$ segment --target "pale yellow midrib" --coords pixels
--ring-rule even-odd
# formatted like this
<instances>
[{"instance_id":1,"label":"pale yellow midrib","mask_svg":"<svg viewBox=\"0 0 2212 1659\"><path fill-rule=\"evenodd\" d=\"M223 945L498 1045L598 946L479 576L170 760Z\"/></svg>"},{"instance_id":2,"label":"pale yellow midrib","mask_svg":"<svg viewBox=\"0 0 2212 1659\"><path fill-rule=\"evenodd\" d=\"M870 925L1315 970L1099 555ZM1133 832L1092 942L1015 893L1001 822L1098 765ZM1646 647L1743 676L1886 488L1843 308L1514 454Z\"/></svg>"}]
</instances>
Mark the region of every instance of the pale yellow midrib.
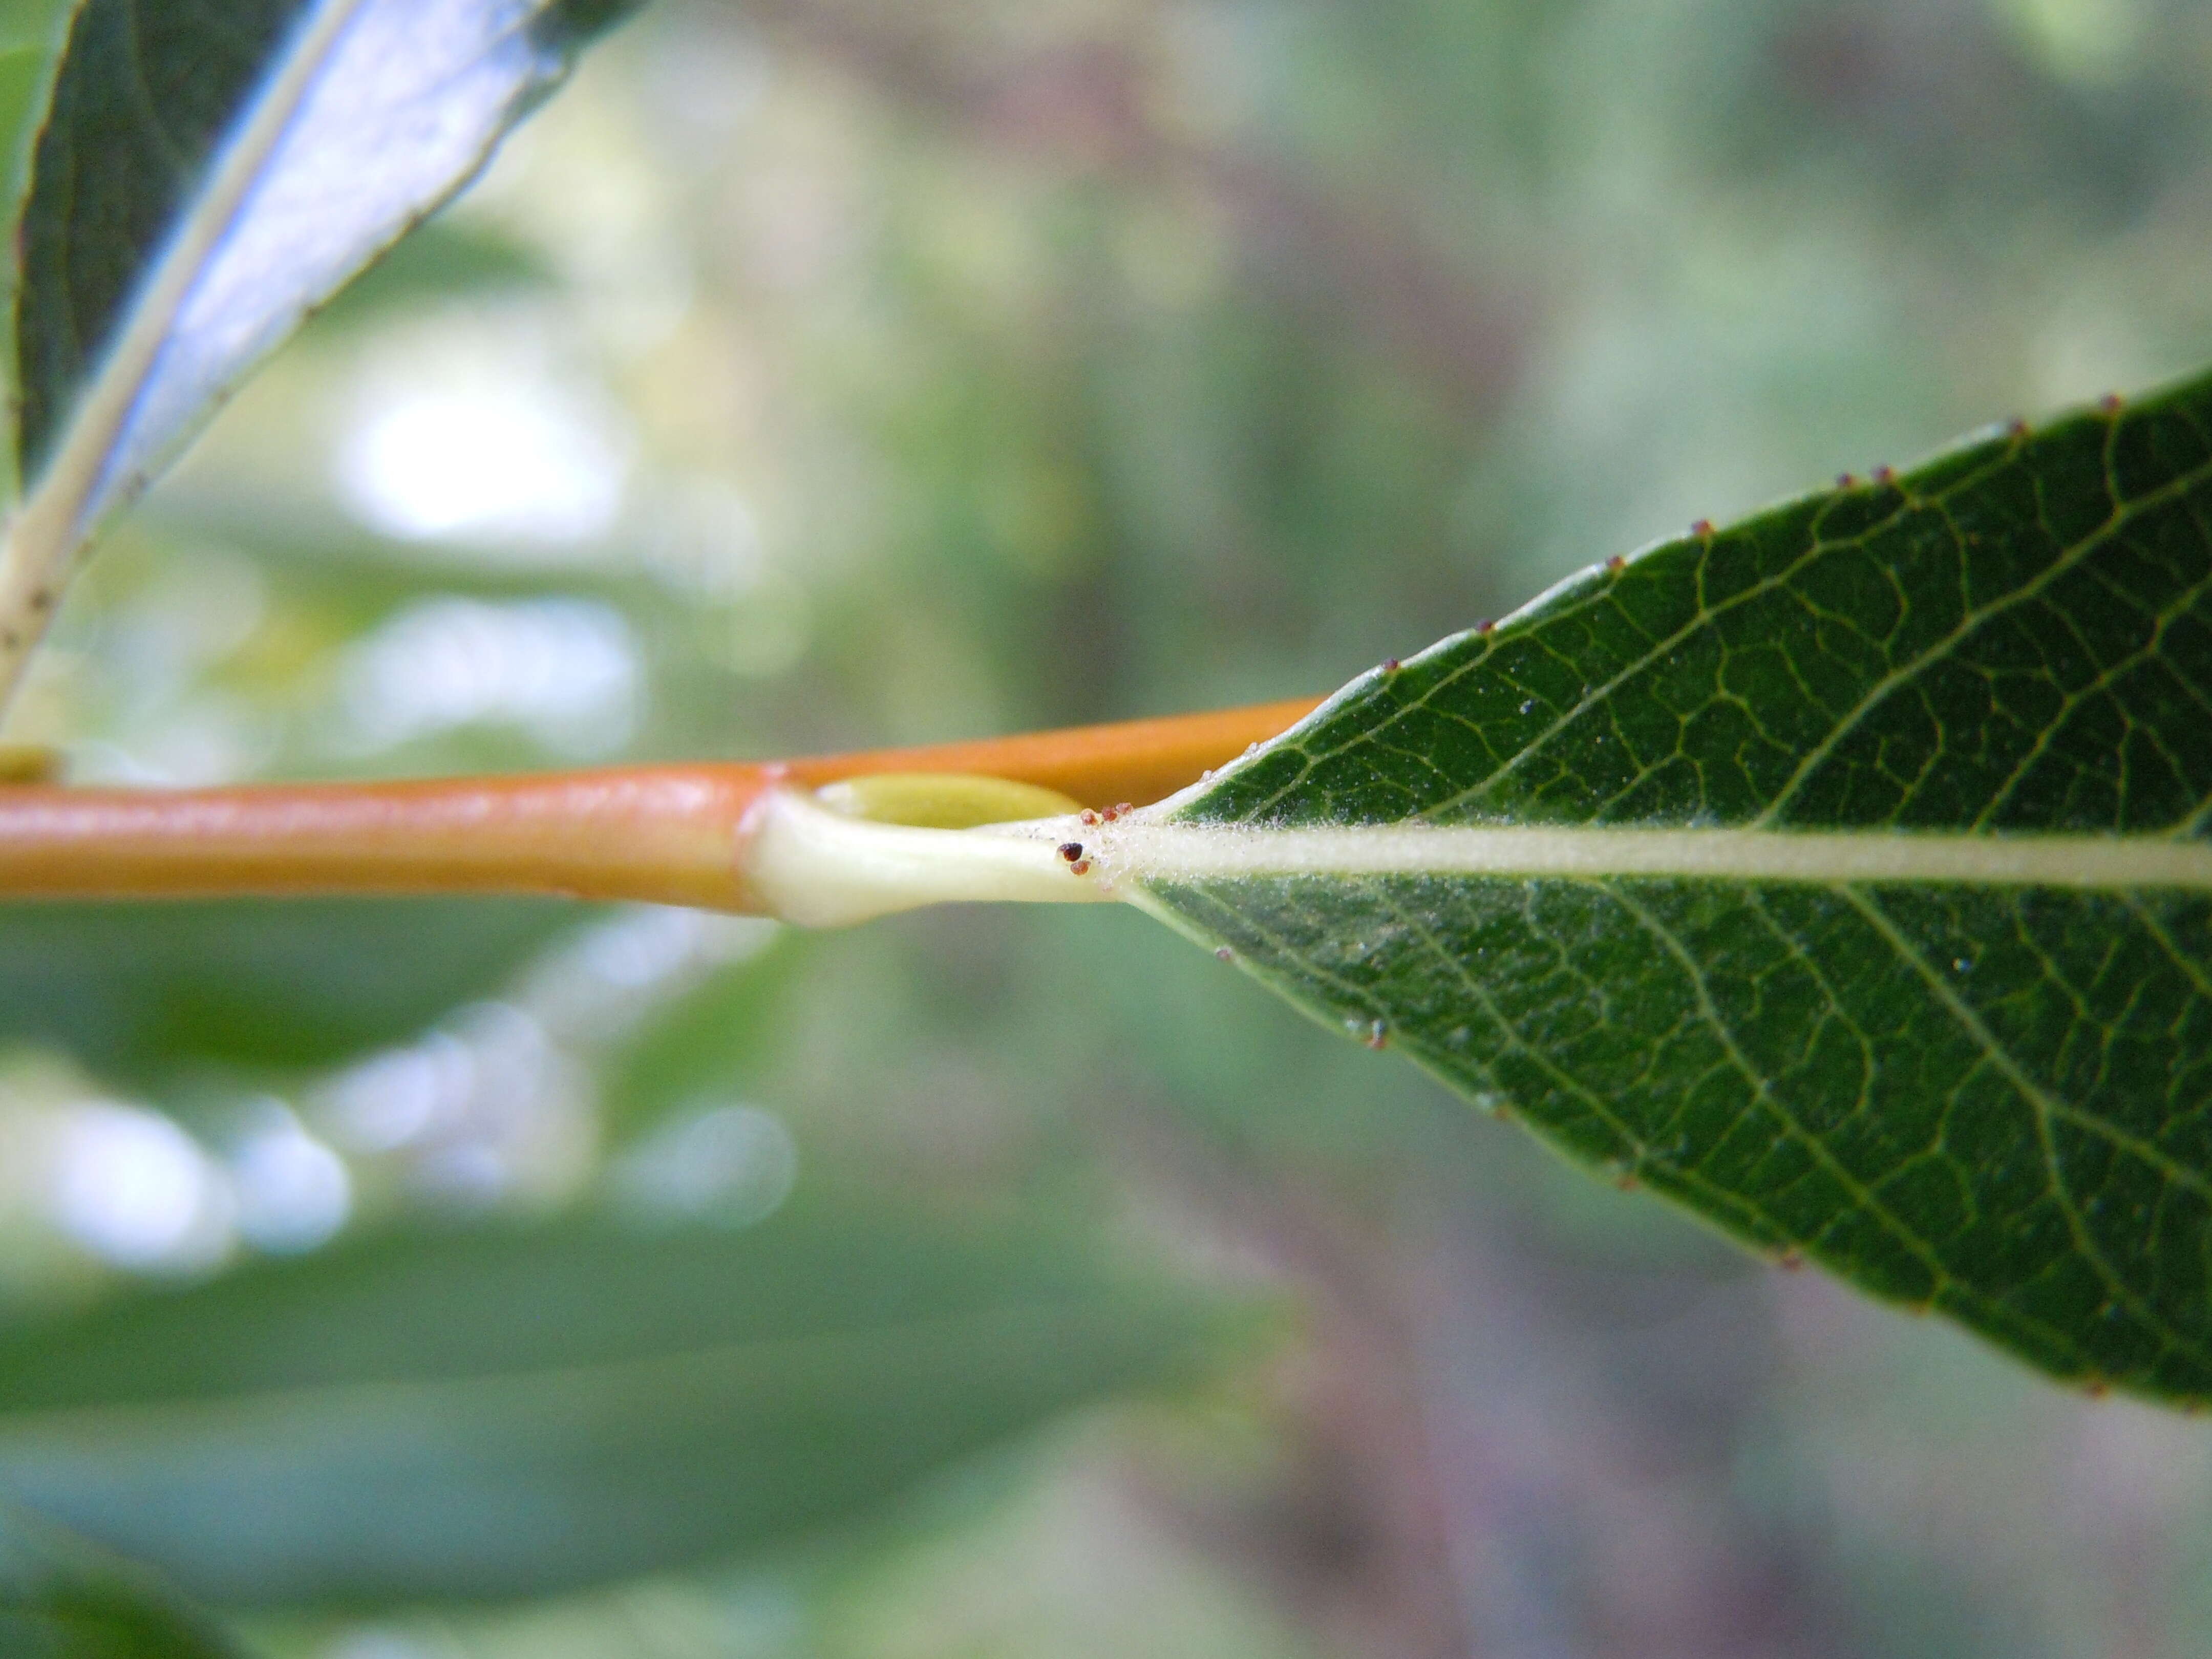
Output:
<instances>
[{"instance_id":1,"label":"pale yellow midrib","mask_svg":"<svg viewBox=\"0 0 2212 1659\"><path fill-rule=\"evenodd\" d=\"M1340 829L1253 830L1233 827L1134 823L1112 826L1103 833L1099 857L1113 876L1146 882L1297 875L1462 875L1504 878L1671 878L1816 884L1945 884L2122 890L2162 888L2212 890L2212 844L2153 836L2010 835L1901 831L1806 831L1687 828L1391 825Z\"/></svg>"},{"instance_id":2,"label":"pale yellow midrib","mask_svg":"<svg viewBox=\"0 0 2212 1659\"><path fill-rule=\"evenodd\" d=\"M2021 835L1875 830L1806 831L1687 828L1391 825L1289 830L1179 823L1142 811L1109 823L1073 816L962 830L924 829L848 818L795 792L778 792L758 807L740 837L743 873L767 912L804 925L834 926L945 902L1075 902L1140 898L1146 889L1185 883L1304 878L1432 877L1518 879L1676 878L1741 883L1838 885L1945 884L2125 892L2162 890L2212 891L2212 843L2157 836Z\"/></svg>"}]
</instances>

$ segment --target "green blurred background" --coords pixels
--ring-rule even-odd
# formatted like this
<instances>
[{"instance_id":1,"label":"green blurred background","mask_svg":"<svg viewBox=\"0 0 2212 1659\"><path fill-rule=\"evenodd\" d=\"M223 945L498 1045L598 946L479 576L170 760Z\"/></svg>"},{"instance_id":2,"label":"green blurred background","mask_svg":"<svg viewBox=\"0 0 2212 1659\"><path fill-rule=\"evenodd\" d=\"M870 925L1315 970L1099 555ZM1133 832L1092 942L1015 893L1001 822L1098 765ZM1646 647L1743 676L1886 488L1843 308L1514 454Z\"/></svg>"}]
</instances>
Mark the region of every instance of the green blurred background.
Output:
<instances>
[{"instance_id":1,"label":"green blurred background","mask_svg":"<svg viewBox=\"0 0 2212 1659\"><path fill-rule=\"evenodd\" d=\"M1590 1183L1399 1062L1342 1042L1134 913L948 911L811 936L737 919L507 902L0 911L0 1489L136 1553L229 1608L267 1653L309 1659L1063 1656L2198 1655L2212 1645L2212 1441L2197 1422L2046 1387L1959 1334L1736 1254L1650 1200ZM82 579L8 733L63 746L76 779L157 785L776 754L961 737L1316 692L1522 601L1575 567L2014 416L2191 370L2212 350L2212 11L2175 0L659 0L596 52L467 196L337 303L252 384ZM51 5L17 3L6 27L40 40Z\"/></svg>"}]
</instances>

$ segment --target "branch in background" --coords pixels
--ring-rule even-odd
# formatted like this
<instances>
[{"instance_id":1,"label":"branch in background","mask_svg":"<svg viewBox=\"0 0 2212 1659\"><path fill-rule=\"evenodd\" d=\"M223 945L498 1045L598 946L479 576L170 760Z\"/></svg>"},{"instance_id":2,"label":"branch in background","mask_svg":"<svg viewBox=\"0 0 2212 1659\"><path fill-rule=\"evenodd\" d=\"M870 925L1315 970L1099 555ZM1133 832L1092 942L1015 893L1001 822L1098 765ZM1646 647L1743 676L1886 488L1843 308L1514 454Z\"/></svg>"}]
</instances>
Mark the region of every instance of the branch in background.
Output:
<instances>
[{"instance_id":1,"label":"branch in background","mask_svg":"<svg viewBox=\"0 0 2212 1659\"><path fill-rule=\"evenodd\" d=\"M1329 1632L1340 1650L1361 1659L1443 1659L1473 1650L1452 1534L1455 1508L1441 1484L1450 1461L1437 1439L1458 1425L1434 1421L1422 1397L1412 1253L1382 1237L1338 1202L1267 1163L1215 1141L1173 1113L1125 1100L1099 1126L1148 1188L1231 1259L1300 1291L1312 1314L1303 1340L1268 1378L1265 1409L1291 1455L1264 1481L1194 1481L1188 1468L1152 1459L1133 1460L1127 1475L1139 1502L1194 1546L1262 1586L1302 1628Z\"/></svg>"},{"instance_id":2,"label":"branch in background","mask_svg":"<svg viewBox=\"0 0 2212 1659\"><path fill-rule=\"evenodd\" d=\"M1442 1659L1498 1651L1640 1652L1658 1632L1669 1650L1717 1655L1786 1652L1808 1658L1856 1651L1859 1636L1833 1604L1801 1528L1778 1524L1741 1491L1741 1456L1762 1435L1775 1314L1768 1282L1757 1274L1725 1275L1694 1252L1642 1264L1625 1297L1620 1278L1583 1266L1509 1202L1470 1203L1467 1188L1444 1174L1486 1158L1485 1128L1445 1116L1436 1122L1443 1144L1413 1148L1391 1170L1382 1224L1256 1146L1232 1145L1125 1083L1098 1127L1150 1198L1240 1269L1297 1289L1310 1314L1299 1341L1267 1375L1257 1405L1285 1456L1229 1478L1176 1456L1131 1456L1123 1477L1147 1514L1268 1592L1297 1628L1328 1632L1331 1649L1360 1659ZM1562 1573L1562 1561L1631 1561L1633 1571Z\"/></svg>"}]
</instances>

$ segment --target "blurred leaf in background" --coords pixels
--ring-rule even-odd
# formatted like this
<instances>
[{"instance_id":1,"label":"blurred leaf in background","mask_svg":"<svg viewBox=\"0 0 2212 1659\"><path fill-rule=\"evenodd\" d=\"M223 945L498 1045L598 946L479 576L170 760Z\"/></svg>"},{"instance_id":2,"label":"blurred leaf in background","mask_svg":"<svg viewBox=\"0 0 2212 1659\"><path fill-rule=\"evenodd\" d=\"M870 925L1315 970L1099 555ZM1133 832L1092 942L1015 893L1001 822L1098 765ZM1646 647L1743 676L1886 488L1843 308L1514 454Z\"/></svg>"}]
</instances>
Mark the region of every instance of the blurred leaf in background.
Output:
<instances>
[{"instance_id":1,"label":"blurred leaf in background","mask_svg":"<svg viewBox=\"0 0 2212 1659\"><path fill-rule=\"evenodd\" d=\"M237 1659L241 1651L203 1616L189 1609L149 1574L106 1555L58 1528L15 1511L0 1511L0 1650L18 1659Z\"/></svg>"},{"instance_id":2,"label":"blurred leaf in background","mask_svg":"<svg viewBox=\"0 0 2212 1659\"><path fill-rule=\"evenodd\" d=\"M1165 1283L1113 1282L1058 1228L980 1230L933 1224L868 1198L817 1198L747 1231L678 1220L366 1238L294 1261L237 1271L198 1291L150 1291L8 1332L0 1375L0 1492L170 1571L200 1594L225 1602L368 1603L536 1595L770 1542L848 1516L935 1468L1089 1398L1192 1378L1230 1328L1204 1299Z\"/></svg>"},{"instance_id":3,"label":"blurred leaf in background","mask_svg":"<svg viewBox=\"0 0 2212 1659\"><path fill-rule=\"evenodd\" d=\"M534 951L581 919L574 907L516 900L469 903L425 900L299 903L27 904L0 909L0 1041L52 1042L117 1079L154 1079L192 1063L270 1068L324 1065L412 1036L451 1006L491 993Z\"/></svg>"}]
</instances>

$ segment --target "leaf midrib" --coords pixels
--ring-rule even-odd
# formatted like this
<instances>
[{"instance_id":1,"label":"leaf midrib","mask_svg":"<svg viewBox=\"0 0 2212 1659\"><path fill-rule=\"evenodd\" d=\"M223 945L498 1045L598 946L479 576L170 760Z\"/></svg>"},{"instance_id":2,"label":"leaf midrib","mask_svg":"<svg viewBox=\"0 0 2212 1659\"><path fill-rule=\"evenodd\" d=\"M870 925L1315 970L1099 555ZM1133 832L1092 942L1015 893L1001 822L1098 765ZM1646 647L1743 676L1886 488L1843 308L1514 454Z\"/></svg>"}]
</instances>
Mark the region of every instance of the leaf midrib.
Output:
<instances>
[{"instance_id":1,"label":"leaf midrib","mask_svg":"<svg viewBox=\"0 0 2212 1659\"><path fill-rule=\"evenodd\" d=\"M1110 884L1254 878L1446 875L1502 878L1670 878L1766 884L2035 887L2118 892L2161 890L2212 891L2212 844L2158 834L2016 835L1990 832L1508 824L1438 826L1413 820L1370 825L1269 829L1164 821L1141 817L1088 832L1100 879Z\"/></svg>"}]
</instances>

